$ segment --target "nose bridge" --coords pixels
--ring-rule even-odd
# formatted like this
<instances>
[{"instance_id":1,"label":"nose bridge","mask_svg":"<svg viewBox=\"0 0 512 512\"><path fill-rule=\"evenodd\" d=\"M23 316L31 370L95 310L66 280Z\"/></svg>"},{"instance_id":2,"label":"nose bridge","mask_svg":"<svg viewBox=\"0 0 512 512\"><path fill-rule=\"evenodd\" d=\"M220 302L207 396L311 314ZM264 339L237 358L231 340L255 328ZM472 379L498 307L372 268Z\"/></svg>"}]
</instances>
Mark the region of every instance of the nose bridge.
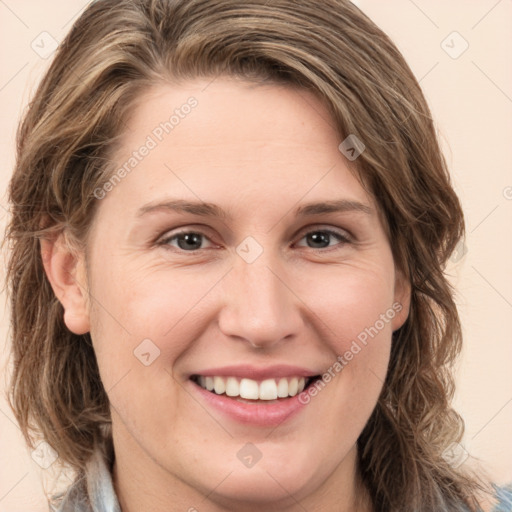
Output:
<instances>
[{"instance_id":1,"label":"nose bridge","mask_svg":"<svg viewBox=\"0 0 512 512\"><path fill-rule=\"evenodd\" d=\"M226 289L224 309L221 313L219 322L221 330L227 335L242 338L257 347L270 346L298 332L300 325L300 313L297 308L293 293L285 285L286 277L282 268L279 264L278 256L272 250L264 250L255 260L250 263L237 255L233 269L225 283Z\"/></svg>"}]
</instances>

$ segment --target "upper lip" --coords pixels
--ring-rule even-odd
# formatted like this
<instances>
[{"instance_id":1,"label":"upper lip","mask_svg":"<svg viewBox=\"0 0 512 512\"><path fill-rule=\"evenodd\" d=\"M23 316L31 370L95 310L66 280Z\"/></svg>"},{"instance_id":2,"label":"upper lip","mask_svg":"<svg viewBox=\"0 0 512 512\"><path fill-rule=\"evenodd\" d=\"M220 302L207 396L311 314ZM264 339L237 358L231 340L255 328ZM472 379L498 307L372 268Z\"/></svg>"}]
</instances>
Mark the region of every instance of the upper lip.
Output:
<instances>
[{"instance_id":1,"label":"upper lip","mask_svg":"<svg viewBox=\"0 0 512 512\"><path fill-rule=\"evenodd\" d=\"M236 365L211 368L195 372L191 375L210 376L230 376L242 378L249 378L253 380L263 380L268 378L295 377L313 377L320 373L304 367L294 366L283 364L269 366L259 367L248 365Z\"/></svg>"}]
</instances>

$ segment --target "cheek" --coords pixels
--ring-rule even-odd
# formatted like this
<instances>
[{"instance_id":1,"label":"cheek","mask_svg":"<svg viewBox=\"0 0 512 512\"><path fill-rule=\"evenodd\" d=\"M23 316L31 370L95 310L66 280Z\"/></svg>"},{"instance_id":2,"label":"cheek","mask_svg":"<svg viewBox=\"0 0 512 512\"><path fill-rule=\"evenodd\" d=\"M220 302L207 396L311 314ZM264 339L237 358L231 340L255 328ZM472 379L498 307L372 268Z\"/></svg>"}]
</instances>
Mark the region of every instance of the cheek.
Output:
<instances>
[{"instance_id":1,"label":"cheek","mask_svg":"<svg viewBox=\"0 0 512 512\"><path fill-rule=\"evenodd\" d=\"M317 319L317 330L320 334L324 351L327 347L331 355L331 363L321 380L337 395L332 404L338 404L337 410L350 411L351 417L363 421L374 407L386 376L390 353L393 328L392 323L401 305L394 303L394 275L392 266L367 266L344 268L336 272L330 269L330 279L323 279L321 287L317 287L308 295L308 304L314 312ZM318 388L322 393L324 388L319 384Z\"/></svg>"},{"instance_id":2,"label":"cheek","mask_svg":"<svg viewBox=\"0 0 512 512\"><path fill-rule=\"evenodd\" d=\"M91 294L94 298L91 311L91 334L103 382L107 391L121 381L132 389L135 395L155 382L156 387L168 390L174 364L177 359L199 335L209 319L205 297L223 275L222 269L202 273L189 269L170 270L165 272L156 272L151 269L140 269L125 264L121 265L112 264L108 270L97 266L91 288ZM144 385L140 389L136 389L137 382Z\"/></svg>"},{"instance_id":3,"label":"cheek","mask_svg":"<svg viewBox=\"0 0 512 512\"><path fill-rule=\"evenodd\" d=\"M325 333L335 346L338 354L350 349L351 341L358 340L364 343L369 336L373 337L381 334L385 337L389 337L392 328L391 322L395 315L394 303L394 273L392 263L387 265L384 257L382 264L357 264L330 268L302 282L302 293L307 299L308 304L325 328Z\"/></svg>"}]
</instances>

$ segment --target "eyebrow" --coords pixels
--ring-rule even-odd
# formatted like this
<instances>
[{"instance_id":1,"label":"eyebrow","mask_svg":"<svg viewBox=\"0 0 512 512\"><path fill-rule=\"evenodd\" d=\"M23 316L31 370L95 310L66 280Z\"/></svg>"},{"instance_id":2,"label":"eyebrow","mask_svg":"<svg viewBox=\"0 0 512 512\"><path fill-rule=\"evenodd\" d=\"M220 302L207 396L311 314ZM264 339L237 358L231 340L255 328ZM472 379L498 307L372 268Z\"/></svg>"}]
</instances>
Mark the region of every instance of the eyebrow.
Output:
<instances>
[{"instance_id":1,"label":"eyebrow","mask_svg":"<svg viewBox=\"0 0 512 512\"><path fill-rule=\"evenodd\" d=\"M230 214L217 205L209 202L176 199L155 203L149 203L140 208L137 213L137 217L141 217L147 214L160 211L164 212L169 211L189 213L195 215L207 217L216 217L221 219L228 220L232 218ZM296 217L303 217L329 213L346 212L359 212L370 215L374 212L373 208L361 202L347 199L340 199L327 201L307 203L296 208L294 212Z\"/></svg>"}]
</instances>

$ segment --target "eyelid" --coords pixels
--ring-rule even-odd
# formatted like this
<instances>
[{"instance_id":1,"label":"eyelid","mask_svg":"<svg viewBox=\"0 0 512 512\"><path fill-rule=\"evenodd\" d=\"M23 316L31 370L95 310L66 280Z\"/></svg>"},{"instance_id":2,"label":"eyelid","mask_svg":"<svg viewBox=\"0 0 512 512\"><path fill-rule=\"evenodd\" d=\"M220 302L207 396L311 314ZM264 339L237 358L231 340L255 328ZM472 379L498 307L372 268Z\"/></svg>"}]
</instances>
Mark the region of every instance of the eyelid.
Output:
<instances>
[{"instance_id":1,"label":"eyelid","mask_svg":"<svg viewBox=\"0 0 512 512\"><path fill-rule=\"evenodd\" d=\"M299 231L297 236L301 235L303 236L311 232L325 232L333 234L338 236L349 241L355 241L355 237L347 230L339 227L334 227L330 225L317 224L307 226Z\"/></svg>"}]
</instances>

